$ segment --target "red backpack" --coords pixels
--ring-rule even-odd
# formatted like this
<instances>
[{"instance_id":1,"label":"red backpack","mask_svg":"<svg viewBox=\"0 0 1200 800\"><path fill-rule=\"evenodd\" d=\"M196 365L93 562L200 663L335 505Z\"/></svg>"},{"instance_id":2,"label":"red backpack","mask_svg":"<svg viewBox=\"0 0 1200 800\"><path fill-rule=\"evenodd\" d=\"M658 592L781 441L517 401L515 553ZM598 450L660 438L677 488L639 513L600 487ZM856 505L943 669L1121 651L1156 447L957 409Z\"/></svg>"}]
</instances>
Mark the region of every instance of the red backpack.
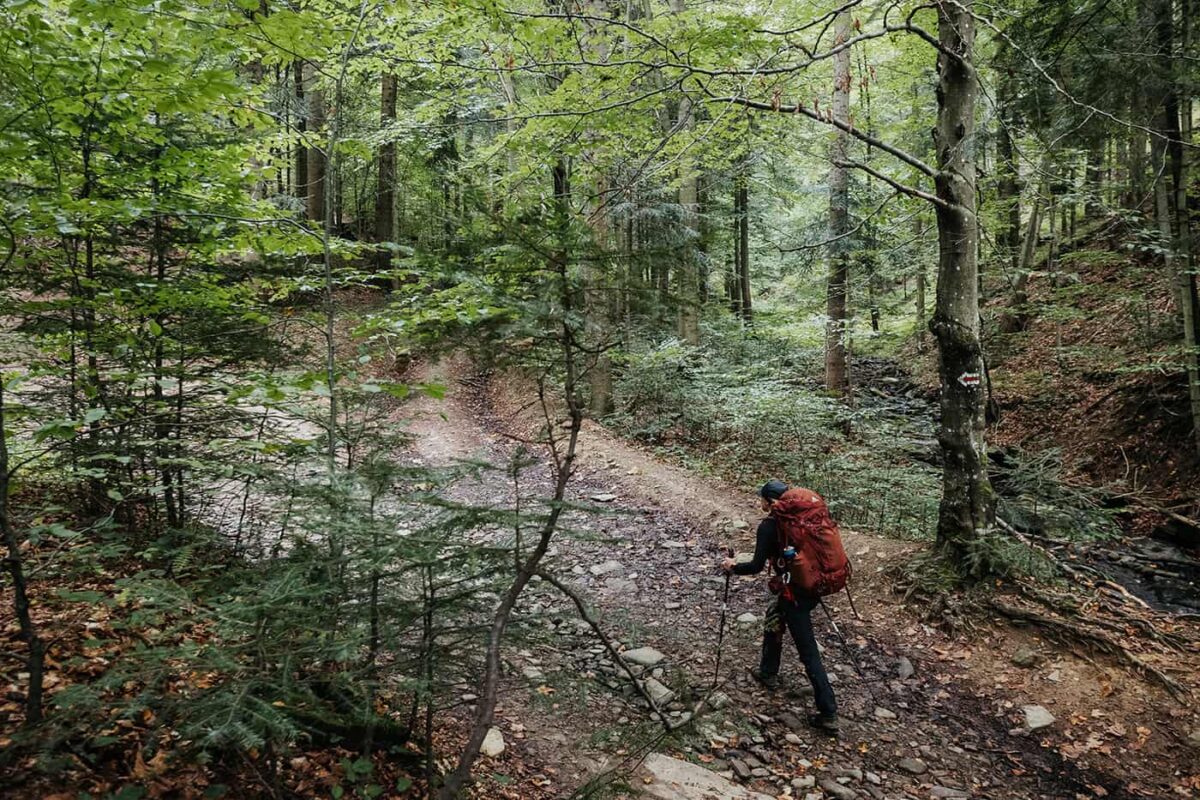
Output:
<instances>
[{"instance_id":1,"label":"red backpack","mask_svg":"<svg viewBox=\"0 0 1200 800\"><path fill-rule=\"evenodd\" d=\"M843 546L837 526L830 514L827 504L819 495L808 489L796 487L788 490L772 505L771 514L778 524L780 564L790 577L787 587L793 592L818 597L834 594L845 588L852 573L852 568ZM782 556L788 546L795 548L795 557L789 561Z\"/></svg>"}]
</instances>

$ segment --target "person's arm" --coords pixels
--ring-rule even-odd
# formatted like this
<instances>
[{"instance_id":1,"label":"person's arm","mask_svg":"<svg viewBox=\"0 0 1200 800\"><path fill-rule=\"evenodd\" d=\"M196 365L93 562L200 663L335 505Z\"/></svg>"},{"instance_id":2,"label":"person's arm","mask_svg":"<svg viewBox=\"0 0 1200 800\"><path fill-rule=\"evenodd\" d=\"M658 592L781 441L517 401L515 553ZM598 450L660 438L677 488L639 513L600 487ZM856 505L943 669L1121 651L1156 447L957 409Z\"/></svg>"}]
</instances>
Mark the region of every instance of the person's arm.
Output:
<instances>
[{"instance_id":1,"label":"person's arm","mask_svg":"<svg viewBox=\"0 0 1200 800\"><path fill-rule=\"evenodd\" d=\"M761 573L775 548L777 535L775 519L768 517L761 522L757 530L755 551L752 561L735 564L731 570L733 574L742 575L753 575Z\"/></svg>"}]
</instances>

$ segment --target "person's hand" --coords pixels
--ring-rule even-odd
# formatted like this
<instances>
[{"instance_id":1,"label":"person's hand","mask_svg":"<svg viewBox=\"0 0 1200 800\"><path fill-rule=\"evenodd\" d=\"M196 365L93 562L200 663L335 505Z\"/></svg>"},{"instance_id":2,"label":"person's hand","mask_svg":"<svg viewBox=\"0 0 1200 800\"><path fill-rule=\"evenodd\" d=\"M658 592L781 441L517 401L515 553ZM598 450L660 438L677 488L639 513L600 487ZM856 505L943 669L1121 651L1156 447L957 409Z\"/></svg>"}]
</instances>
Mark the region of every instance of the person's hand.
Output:
<instances>
[{"instance_id":1,"label":"person's hand","mask_svg":"<svg viewBox=\"0 0 1200 800\"><path fill-rule=\"evenodd\" d=\"M726 557L721 561L720 566L722 571L727 574L731 574L736 563L735 559L731 557Z\"/></svg>"}]
</instances>

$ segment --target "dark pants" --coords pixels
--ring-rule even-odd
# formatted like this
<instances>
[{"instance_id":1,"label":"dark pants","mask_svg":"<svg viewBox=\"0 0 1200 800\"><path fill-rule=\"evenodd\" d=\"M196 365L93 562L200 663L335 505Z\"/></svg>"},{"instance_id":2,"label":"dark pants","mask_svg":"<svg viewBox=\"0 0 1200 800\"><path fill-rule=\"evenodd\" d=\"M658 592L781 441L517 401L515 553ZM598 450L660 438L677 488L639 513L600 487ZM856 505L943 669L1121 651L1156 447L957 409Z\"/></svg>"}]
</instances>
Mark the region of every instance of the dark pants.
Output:
<instances>
[{"instance_id":1,"label":"dark pants","mask_svg":"<svg viewBox=\"0 0 1200 800\"><path fill-rule=\"evenodd\" d=\"M789 630L814 691L814 698L817 709L822 714L831 715L836 714L836 703L833 691L822 663L813 628L811 614L819 602L816 598L802 597L793 602L776 597L771 602L767 610L759 672L766 677L778 674L783 648L783 630L785 626Z\"/></svg>"}]
</instances>

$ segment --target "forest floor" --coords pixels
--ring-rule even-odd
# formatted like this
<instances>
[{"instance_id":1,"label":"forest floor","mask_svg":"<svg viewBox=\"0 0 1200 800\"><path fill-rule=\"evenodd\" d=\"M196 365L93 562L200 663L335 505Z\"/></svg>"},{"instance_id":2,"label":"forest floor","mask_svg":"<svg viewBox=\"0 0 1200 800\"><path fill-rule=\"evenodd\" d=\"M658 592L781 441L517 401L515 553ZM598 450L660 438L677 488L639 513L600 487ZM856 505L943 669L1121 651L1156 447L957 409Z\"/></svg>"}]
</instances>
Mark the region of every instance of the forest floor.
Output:
<instances>
[{"instance_id":1,"label":"forest floor","mask_svg":"<svg viewBox=\"0 0 1200 800\"><path fill-rule=\"evenodd\" d=\"M847 549L856 564L856 598L863 621L855 621L842 597L831 603L853 657L822 618L815 619L844 720L840 739L827 739L804 728L806 680L794 656L785 655L782 690L770 696L750 681L745 669L757 662L766 578L733 579L719 680L723 706L667 739L657 735L640 700L606 660L603 649L553 587L535 582L523 597L514 619L513 642L503 652L506 674L496 721L507 747L478 765L479 797L583 797L608 777L607 796L631 796L642 790L671 794L637 767L649 748L697 763L768 797L954 798L1200 797L1200 713L1106 657L1058 645L1031 629L984 617L970 632L953 634L924 623L919 602L904 602L888 574L921 546L844 530ZM675 696L667 706L677 720L713 682L723 582L715 566L724 545L751 550L757 513L754 493L668 465L586 422L569 499L598 512L571 513L547 560L551 569L588 597L609 636L628 648L651 647L654 674ZM416 398L396 416L410 421L414 461L435 466L473 458L500 464L512 457L514 439L535 427L531 386L517 377L480 375L462 360L415 367L416 377L449 385L448 399ZM461 479L447 490L454 498L493 505L514 499L510 477L500 469ZM1195 644L1200 628L1191 620L1173 628L1193 642L1188 652L1142 656L1194 692L1200 685ZM523 474L521 496L549 495L548 470L540 463ZM473 696L465 683L454 723L465 725ZM1044 709L1054 722L1030 731Z\"/></svg>"}]
</instances>

